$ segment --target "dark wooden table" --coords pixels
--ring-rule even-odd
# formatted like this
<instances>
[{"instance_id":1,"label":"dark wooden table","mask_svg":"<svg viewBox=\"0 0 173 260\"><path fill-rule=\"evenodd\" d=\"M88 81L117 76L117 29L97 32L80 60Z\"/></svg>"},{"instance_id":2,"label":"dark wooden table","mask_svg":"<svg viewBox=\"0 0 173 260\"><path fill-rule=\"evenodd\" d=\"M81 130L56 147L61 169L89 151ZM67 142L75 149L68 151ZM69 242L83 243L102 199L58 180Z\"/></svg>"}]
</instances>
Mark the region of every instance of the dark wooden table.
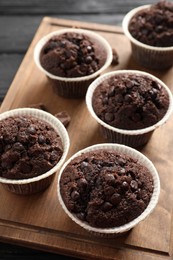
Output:
<instances>
[{"instance_id":1,"label":"dark wooden table","mask_svg":"<svg viewBox=\"0 0 173 260\"><path fill-rule=\"evenodd\" d=\"M88 1L80 0L29 0L24 1L20 0L16 1L12 0L0 0L0 102L2 102L4 97L8 90L15 74L40 23L44 16L48 16L66 19L75 20L121 26L122 20L125 14L134 7L145 4L156 3L156 0L143 0L139 1L135 0L86 0ZM61 256L55 254L39 251L32 249L1 243L0 244L0 259L17 259L19 260L23 259L27 260L28 259L37 259L47 260L56 259ZM72 258L64 256L60 258L65 259L72 259Z\"/></svg>"}]
</instances>

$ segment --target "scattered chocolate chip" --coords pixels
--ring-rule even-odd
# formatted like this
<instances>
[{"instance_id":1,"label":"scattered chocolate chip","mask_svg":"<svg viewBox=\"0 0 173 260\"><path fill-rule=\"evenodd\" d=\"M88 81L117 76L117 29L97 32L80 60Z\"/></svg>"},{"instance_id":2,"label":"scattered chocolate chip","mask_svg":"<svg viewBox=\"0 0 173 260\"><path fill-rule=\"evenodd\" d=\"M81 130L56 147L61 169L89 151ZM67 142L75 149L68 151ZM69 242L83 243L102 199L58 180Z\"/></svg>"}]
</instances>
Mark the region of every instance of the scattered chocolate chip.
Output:
<instances>
[{"instance_id":1,"label":"scattered chocolate chip","mask_svg":"<svg viewBox=\"0 0 173 260\"><path fill-rule=\"evenodd\" d=\"M116 50L113 48L112 50L112 54L113 56L111 65L115 66L119 64L119 58Z\"/></svg>"},{"instance_id":2,"label":"scattered chocolate chip","mask_svg":"<svg viewBox=\"0 0 173 260\"><path fill-rule=\"evenodd\" d=\"M58 118L62 123L66 128L69 124L71 120L71 118L67 111L61 111L57 113L54 115L54 116Z\"/></svg>"}]
</instances>

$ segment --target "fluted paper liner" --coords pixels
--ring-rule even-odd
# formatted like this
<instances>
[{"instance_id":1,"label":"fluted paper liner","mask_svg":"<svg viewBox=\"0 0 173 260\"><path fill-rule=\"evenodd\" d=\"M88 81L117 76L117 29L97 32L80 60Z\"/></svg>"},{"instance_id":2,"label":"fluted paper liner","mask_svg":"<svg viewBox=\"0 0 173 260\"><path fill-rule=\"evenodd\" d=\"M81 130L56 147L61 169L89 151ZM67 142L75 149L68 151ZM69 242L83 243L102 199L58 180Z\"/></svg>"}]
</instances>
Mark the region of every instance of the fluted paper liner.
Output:
<instances>
[{"instance_id":1,"label":"fluted paper liner","mask_svg":"<svg viewBox=\"0 0 173 260\"><path fill-rule=\"evenodd\" d=\"M104 138L111 142L116 142L122 144L128 145L132 147L138 147L143 145L147 143L155 129L164 124L169 118L173 110L173 99L172 94L169 88L159 79L152 75L148 73L143 71L133 70L118 70L113 72L105 73L105 74L101 76L93 82L92 82L87 91L86 97L86 101L87 107L91 115L97 122L100 126L101 126ZM169 101L170 101L168 109L163 118L155 124L151 126L142 129L134 130L126 130L118 128L111 126L100 119L96 114L93 108L92 104L92 100L93 94L96 88L103 82L109 78L110 78L117 75L121 75L124 74L128 74L145 76L150 78L157 82L163 87L164 87L169 97Z\"/></svg>"},{"instance_id":2,"label":"fluted paper liner","mask_svg":"<svg viewBox=\"0 0 173 260\"><path fill-rule=\"evenodd\" d=\"M129 31L129 24L133 16L140 11L148 9L152 5L144 5L133 9L125 15L124 20L123 18L122 26L124 33L130 41L132 49L132 56L133 54L135 60L141 65L149 69L158 70L160 70L167 69L173 65L173 46L169 47L158 47L145 44L139 41L133 37Z\"/></svg>"},{"instance_id":3,"label":"fluted paper liner","mask_svg":"<svg viewBox=\"0 0 173 260\"><path fill-rule=\"evenodd\" d=\"M14 109L0 114L0 121L7 118L11 116L34 116L34 117L46 122L47 123L53 127L53 129L57 132L61 139L63 147L63 152L62 156L55 166L47 172L43 174L36 177L25 179L19 180L15 180L9 179L2 177L0 177L0 183L1 183L9 190L15 193L22 194L29 194L37 192L43 190L49 186L49 185L52 181L56 172L60 167L63 163L67 155L69 148L70 143L67 131L61 122L55 117L49 113L38 109L30 108L17 108L19 109Z\"/></svg>"},{"instance_id":4,"label":"fluted paper liner","mask_svg":"<svg viewBox=\"0 0 173 260\"><path fill-rule=\"evenodd\" d=\"M58 178L57 192L59 201L63 209L66 213L73 221L86 230L96 235L103 236L116 235L124 233L128 231L134 227L148 216L149 216L156 206L158 202L160 191L160 181L158 173L155 167L151 161L144 155L138 151L130 147L124 145L104 143L105 144L99 144L88 147L82 150L81 150L72 156L63 166L60 171ZM146 167L149 171L153 179L154 189L149 203L147 207L140 216L128 223L124 225L118 227L106 228L98 228L90 226L87 222L82 221L69 211L63 201L63 198L61 197L60 186L60 180L64 170L69 163L75 158L81 155L81 154L97 150L101 150L99 149L114 150L120 153L125 154L133 158L137 159L140 164Z\"/></svg>"},{"instance_id":5,"label":"fluted paper liner","mask_svg":"<svg viewBox=\"0 0 173 260\"><path fill-rule=\"evenodd\" d=\"M35 62L38 67L49 79L52 83L54 91L59 95L64 97L71 98L77 98L84 97L86 93L88 87L91 82L96 78L111 64L112 60L112 49L107 41L107 40L97 33L84 29L66 28L68 29L62 29L48 34L41 39L40 40L36 45L34 51L34 58ZM96 40L101 46L103 46L105 50L107 55L106 60L103 66L98 70L92 74L91 74L87 76L70 78L57 76L50 73L43 68L40 62L40 53L42 49L46 42L54 36L56 36L69 32L81 34L86 35L92 39Z\"/></svg>"}]
</instances>

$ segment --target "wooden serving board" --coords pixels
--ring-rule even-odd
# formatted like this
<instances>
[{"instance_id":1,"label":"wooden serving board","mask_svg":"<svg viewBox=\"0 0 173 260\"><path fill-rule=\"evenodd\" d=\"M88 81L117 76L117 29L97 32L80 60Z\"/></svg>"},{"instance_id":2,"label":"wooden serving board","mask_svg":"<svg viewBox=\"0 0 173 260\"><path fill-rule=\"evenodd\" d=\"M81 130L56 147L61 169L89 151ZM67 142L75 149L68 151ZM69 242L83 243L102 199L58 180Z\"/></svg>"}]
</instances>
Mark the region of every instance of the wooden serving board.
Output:
<instances>
[{"instance_id":1,"label":"wooden serving board","mask_svg":"<svg viewBox=\"0 0 173 260\"><path fill-rule=\"evenodd\" d=\"M127 234L118 238L105 239L96 237L90 234L72 222L64 212L58 202L56 189L57 183L57 176L49 188L44 192L38 194L27 196L21 196L13 194L7 191L0 184L0 240L3 242L13 243L47 251L73 256L85 259L126 259L130 260L159 259L173 259L173 222L172 218L173 178L173 162L172 158L173 136L172 132L173 122L173 117L163 126L155 131L150 141L141 151L151 159L155 165L159 173L161 182L161 192L158 205L152 214L145 220ZM55 95L46 78L38 69L35 64L33 58L33 53L34 47L39 39L43 36L52 31L73 26L93 30L104 36L117 51L119 56L119 66L110 66L108 70L127 69L147 70L135 64L131 56L131 50L129 41L124 35L121 28L110 26L63 20L45 17L41 23L35 36L18 71L1 107L1 112L15 108L22 107L26 107L36 103L44 103L48 110L53 114L63 110L67 110L72 119L68 128L71 144L68 157L79 150L95 143L103 143L104 141L99 132L97 123L92 119L87 110L84 99L66 99ZM163 80L173 91L173 69L160 72L148 71Z\"/></svg>"}]
</instances>

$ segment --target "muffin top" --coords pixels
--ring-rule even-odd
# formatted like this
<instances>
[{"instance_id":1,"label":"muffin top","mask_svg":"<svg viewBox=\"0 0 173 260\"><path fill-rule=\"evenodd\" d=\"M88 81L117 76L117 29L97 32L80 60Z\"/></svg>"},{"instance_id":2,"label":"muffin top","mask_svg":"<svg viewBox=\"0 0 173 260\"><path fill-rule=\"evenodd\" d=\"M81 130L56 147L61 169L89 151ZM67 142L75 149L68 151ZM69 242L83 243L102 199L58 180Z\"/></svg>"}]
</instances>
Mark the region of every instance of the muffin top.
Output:
<instances>
[{"instance_id":1,"label":"muffin top","mask_svg":"<svg viewBox=\"0 0 173 260\"><path fill-rule=\"evenodd\" d=\"M47 123L43 121L32 116L12 116L0 121L0 176L5 178L12 179L25 179L37 176L42 174L50 170L59 161L61 157L63 152L63 148L60 136L56 133L54 129Z\"/></svg>"},{"instance_id":2,"label":"muffin top","mask_svg":"<svg viewBox=\"0 0 173 260\"><path fill-rule=\"evenodd\" d=\"M42 67L50 73L57 76L64 77L81 77L86 76L92 74L101 68L104 64L106 60L106 52L103 46L97 41L81 33L69 32L57 36L53 36L44 46L40 54L40 60Z\"/></svg>"},{"instance_id":3,"label":"muffin top","mask_svg":"<svg viewBox=\"0 0 173 260\"><path fill-rule=\"evenodd\" d=\"M112 150L106 150L103 149L84 153L71 161L66 167L63 172L60 179L60 190L61 196L66 206L71 213L81 220L86 222L91 226L101 228L108 228L121 226L131 221L140 215L145 209L149 203L153 192L153 180L151 175L147 168L143 166L135 159L131 157Z\"/></svg>"},{"instance_id":4,"label":"muffin top","mask_svg":"<svg viewBox=\"0 0 173 260\"><path fill-rule=\"evenodd\" d=\"M135 14L132 18L129 24L129 30L132 36L139 41L143 43L151 46L162 47L168 47L173 46L173 4L172 2L164 1L160 1L149 8L140 11Z\"/></svg>"},{"instance_id":5,"label":"muffin top","mask_svg":"<svg viewBox=\"0 0 173 260\"><path fill-rule=\"evenodd\" d=\"M151 78L143 75L133 74L127 74L115 75L105 80L99 85L98 85L93 94L92 101L93 108L98 117L103 121L108 124L114 127L127 130L135 130L140 129L151 126L161 120L165 114L168 108L169 104L169 97L164 87L163 87L157 82Z\"/></svg>"}]
</instances>

